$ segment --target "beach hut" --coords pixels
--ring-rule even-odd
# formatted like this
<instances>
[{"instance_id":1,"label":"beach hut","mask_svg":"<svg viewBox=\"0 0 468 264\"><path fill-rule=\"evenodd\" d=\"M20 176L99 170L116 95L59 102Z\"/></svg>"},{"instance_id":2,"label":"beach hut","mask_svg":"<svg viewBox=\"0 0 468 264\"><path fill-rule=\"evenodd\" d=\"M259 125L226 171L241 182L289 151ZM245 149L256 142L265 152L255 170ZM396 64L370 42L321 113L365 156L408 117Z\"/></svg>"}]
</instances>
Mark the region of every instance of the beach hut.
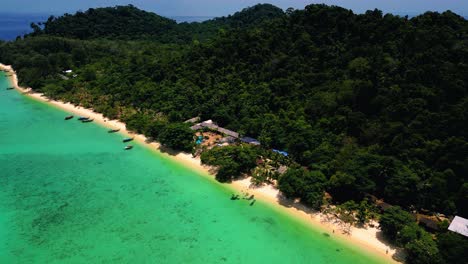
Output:
<instances>
[{"instance_id":1,"label":"beach hut","mask_svg":"<svg viewBox=\"0 0 468 264\"><path fill-rule=\"evenodd\" d=\"M455 216L448 228L448 230L458 233L466 237L468 237L468 219L463 218L458 216Z\"/></svg>"},{"instance_id":2,"label":"beach hut","mask_svg":"<svg viewBox=\"0 0 468 264\"><path fill-rule=\"evenodd\" d=\"M254 145L260 145L261 143L256 139L249 137L242 137L240 140L245 143L251 144Z\"/></svg>"},{"instance_id":3,"label":"beach hut","mask_svg":"<svg viewBox=\"0 0 468 264\"><path fill-rule=\"evenodd\" d=\"M220 127L217 127L217 129L215 129L219 132L232 137L234 138L238 138L239 137L239 133Z\"/></svg>"},{"instance_id":4,"label":"beach hut","mask_svg":"<svg viewBox=\"0 0 468 264\"><path fill-rule=\"evenodd\" d=\"M418 213L417 217L419 224L430 230L437 231L440 229L439 226L440 221L435 217L427 215L419 214Z\"/></svg>"},{"instance_id":5,"label":"beach hut","mask_svg":"<svg viewBox=\"0 0 468 264\"><path fill-rule=\"evenodd\" d=\"M186 123L195 123L200 121L200 117L196 117L189 119L183 122Z\"/></svg>"},{"instance_id":6,"label":"beach hut","mask_svg":"<svg viewBox=\"0 0 468 264\"><path fill-rule=\"evenodd\" d=\"M218 141L221 143L228 143L230 144L235 142L236 138L231 136L227 136L222 138Z\"/></svg>"},{"instance_id":7,"label":"beach hut","mask_svg":"<svg viewBox=\"0 0 468 264\"><path fill-rule=\"evenodd\" d=\"M392 207L392 205L384 202L382 200L378 200L377 202L376 200L376 205L380 211L382 213L386 211L387 210Z\"/></svg>"},{"instance_id":8,"label":"beach hut","mask_svg":"<svg viewBox=\"0 0 468 264\"><path fill-rule=\"evenodd\" d=\"M208 128L212 130L217 131L228 136L234 137L235 138L239 138L239 133L220 127L217 125L211 120L207 120L190 127L193 130L199 130L204 128ZM190 119L185 122L189 121L194 120L196 119Z\"/></svg>"},{"instance_id":9,"label":"beach hut","mask_svg":"<svg viewBox=\"0 0 468 264\"><path fill-rule=\"evenodd\" d=\"M200 124L197 124L192 126L191 125L190 129L195 130L199 130L203 128Z\"/></svg>"}]
</instances>

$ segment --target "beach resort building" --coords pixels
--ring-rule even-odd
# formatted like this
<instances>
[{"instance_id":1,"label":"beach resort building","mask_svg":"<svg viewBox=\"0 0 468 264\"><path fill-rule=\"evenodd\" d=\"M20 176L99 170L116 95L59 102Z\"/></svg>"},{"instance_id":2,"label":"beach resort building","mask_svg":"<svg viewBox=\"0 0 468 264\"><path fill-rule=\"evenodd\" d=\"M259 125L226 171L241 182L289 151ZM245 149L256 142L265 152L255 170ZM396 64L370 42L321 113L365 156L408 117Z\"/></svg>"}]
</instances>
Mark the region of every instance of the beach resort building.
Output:
<instances>
[{"instance_id":1,"label":"beach resort building","mask_svg":"<svg viewBox=\"0 0 468 264\"><path fill-rule=\"evenodd\" d=\"M458 216L455 216L448 228L448 230L458 233L466 237L468 237L468 219L463 218Z\"/></svg>"},{"instance_id":2,"label":"beach resort building","mask_svg":"<svg viewBox=\"0 0 468 264\"><path fill-rule=\"evenodd\" d=\"M225 136L227 137L223 138L223 142L229 143L233 143L235 140L239 140L242 142L254 145L261 145L261 143L257 140L253 138L249 137L240 137L240 133L221 127L216 124L211 120L207 120L200 123L194 125L190 127L193 131L199 130L203 130L201 129L207 128L211 130L216 131L222 134L227 135ZM196 120L196 118L193 118L188 120L185 122L189 122L193 120Z\"/></svg>"},{"instance_id":3,"label":"beach resort building","mask_svg":"<svg viewBox=\"0 0 468 264\"><path fill-rule=\"evenodd\" d=\"M246 143L254 145L261 145L261 143L257 140L253 138L249 137L244 137L240 138L240 141Z\"/></svg>"}]
</instances>

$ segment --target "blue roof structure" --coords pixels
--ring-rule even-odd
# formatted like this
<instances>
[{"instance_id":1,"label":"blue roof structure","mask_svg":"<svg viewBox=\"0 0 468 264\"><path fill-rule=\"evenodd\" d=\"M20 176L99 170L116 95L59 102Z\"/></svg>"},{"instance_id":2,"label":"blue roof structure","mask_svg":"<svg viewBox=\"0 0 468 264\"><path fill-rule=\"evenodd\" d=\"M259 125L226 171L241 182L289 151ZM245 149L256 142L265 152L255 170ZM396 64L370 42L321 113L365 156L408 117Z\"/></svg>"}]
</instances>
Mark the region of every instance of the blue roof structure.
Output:
<instances>
[{"instance_id":1,"label":"blue roof structure","mask_svg":"<svg viewBox=\"0 0 468 264\"><path fill-rule=\"evenodd\" d=\"M288 157L289 154L287 152L274 149L273 148L273 152L279 153L280 154L286 157Z\"/></svg>"}]
</instances>

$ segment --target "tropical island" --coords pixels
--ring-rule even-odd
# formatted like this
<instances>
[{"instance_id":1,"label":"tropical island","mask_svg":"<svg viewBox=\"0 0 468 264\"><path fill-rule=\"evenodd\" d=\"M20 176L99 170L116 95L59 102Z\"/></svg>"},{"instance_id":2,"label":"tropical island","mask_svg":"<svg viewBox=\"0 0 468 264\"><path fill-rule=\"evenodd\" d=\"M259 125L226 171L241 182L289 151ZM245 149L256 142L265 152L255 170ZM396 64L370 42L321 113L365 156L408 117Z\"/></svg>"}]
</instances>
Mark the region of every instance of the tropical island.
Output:
<instances>
[{"instance_id":1,"label":"tropical island","mask_svg":"<svg viewBox=\"0 0 468 264\"><path fill-rule=\"evenodd\" d=\"M246 177L256 186L273 185L287 198L294 199L311 208L334 216L347 225L368 226L378 222L385 238L404 251L407 263L464 263L468 249L467 237L447 230L453 216L468 217L467 144L467 84L468 21L451 11L441 13L429 12L413 18L401 17L375 10L360 14L336 6L310 5L303 10L285 10L266 4L251 7L229 16L198 23L181 23L129 6L96 9L50 18L45 22L31 25L35 32L11 42L0 42L0 62L14 66L20 84L53 99L92 109L110 120L121 120L131 130L174 150L189 152L214 168L217 180L227 182Z\"/></svg>"}]
</instances>

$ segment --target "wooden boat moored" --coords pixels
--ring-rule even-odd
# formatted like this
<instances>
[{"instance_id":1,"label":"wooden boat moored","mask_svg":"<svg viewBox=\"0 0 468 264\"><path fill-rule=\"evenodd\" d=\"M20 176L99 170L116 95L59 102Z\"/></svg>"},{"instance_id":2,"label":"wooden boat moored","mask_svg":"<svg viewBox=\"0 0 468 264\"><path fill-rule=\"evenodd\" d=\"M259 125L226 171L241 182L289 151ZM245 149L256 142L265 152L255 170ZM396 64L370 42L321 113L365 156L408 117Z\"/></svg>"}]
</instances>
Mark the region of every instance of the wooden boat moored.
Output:
<instances>
[{"instance_id":1,"label":"wooden boat moored","mask_svg":"<svg viewBox=\"0 0 468 264\"><path fill-rule=\"evenodd\" d=\"M115 133L121 130L119 129L112 129L107 131L109 132L107 133Z\"/></svg>"},{"instance_id":2,"label":"wooden boat moored","mask_svg":"<svg viewBox=\"0 0 468 264\"><path fill-rule=\"evenodd\" d=\"M75 116L71 115L70 116L66 116L65 119L65 120L69 120L73 118Z\"/></svg>"},{"instance_id":3,"label":"wooden boat moored","mask_svg":"<svg viewBox=\"0 0 468 264\"><path fill-rule=\"evenodd\" d=\"M13 90L15 88L13 87L10 87L6 88L6 90Z\"/></svg>"},{"instance_id":4,"label":"wooden boat moored","mask_svg":"<svg viewBox=\"0 0 468 264\"><path fill-rule=\"evenodd\" d=\"M85 119L87 120L82 120L82 123L87 123L92 122L95 120L93 119Z\"/></svg>"},{"instance_id":5,"label":"wooden boat moored","mask_svg":"<svg viewBox=\"0 0 468 264\"><path fill-rule=\"evenodd\" d=\"M124 150L129 150L133 148L133 146L131 145L129 145L125 147Z\"/></svg>"},{"instance_id":6,"label":"wooden boat moored","mask_svg":"<svg viewBox=\"0 0 468 264\"><path fill-rule=\"evenodd\" d=\"M129 142L134 140L134 138L127 138L123 139L123 141L124 143Z\"/></svg>"},{"instance_id":7,"label":"wooden boat moored","mask_svg":"<svg viewBox=\"0 0 468 264\"><path fill-rule=\"evenodd\" d=\"M80 117L79 116L78 121L84 121L90 119L89 117Z\"/></svg>"}]
</instances>

